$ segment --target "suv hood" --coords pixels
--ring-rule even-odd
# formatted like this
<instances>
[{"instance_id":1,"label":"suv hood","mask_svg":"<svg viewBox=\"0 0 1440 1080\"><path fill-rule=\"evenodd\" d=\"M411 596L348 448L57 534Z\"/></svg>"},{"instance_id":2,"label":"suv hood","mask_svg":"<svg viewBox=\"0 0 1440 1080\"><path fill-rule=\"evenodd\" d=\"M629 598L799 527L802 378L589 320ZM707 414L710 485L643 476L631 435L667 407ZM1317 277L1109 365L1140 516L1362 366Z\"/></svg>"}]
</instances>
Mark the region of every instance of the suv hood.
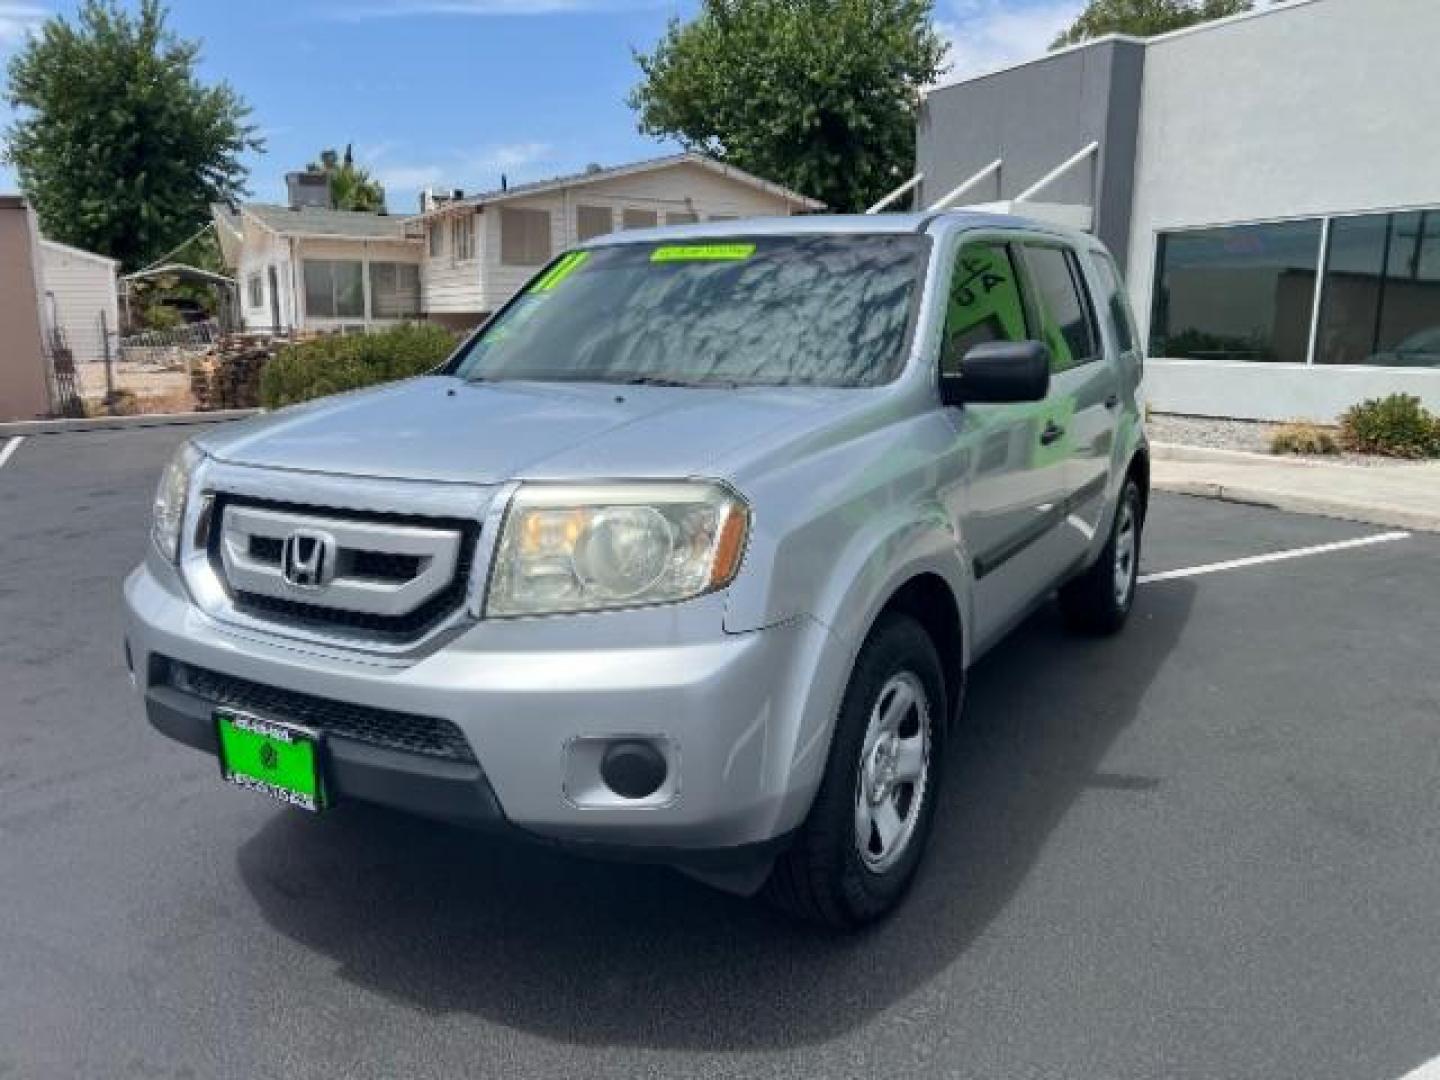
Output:
<instances>
[{"instance_id":1,"label":"suv hood","mask_svg":"<svg viewBox=\"0 0 1440 1080\"><path fill-rule=\"evenodd\" d=\"M859 404L854 390L823 388L698 389L618 385L511 382L480 384L447 377L426 377L320 400L238 424L211 430L196 441L219 460L241 465L382 478L490 484L513 479L560 479L584 477L676 477L724 474L727 455L742 449L758 449L768 435L781 431L787 436L834 421L846 404Z\"/></svg>"}]
</instances>

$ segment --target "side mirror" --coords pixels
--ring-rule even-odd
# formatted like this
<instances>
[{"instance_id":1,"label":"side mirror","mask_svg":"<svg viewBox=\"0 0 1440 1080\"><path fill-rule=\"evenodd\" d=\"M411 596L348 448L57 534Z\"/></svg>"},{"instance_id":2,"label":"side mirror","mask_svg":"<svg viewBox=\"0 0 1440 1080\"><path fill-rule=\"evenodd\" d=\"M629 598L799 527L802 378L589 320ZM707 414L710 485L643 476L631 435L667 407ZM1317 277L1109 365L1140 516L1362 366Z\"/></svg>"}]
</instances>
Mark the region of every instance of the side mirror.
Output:
<instances>
[{"instance_id":1,"label":"side mirror","mask_svg":"<svg viewBox=\"0 0 1440 1080\"><path fill-rule=\"evenodd\" d=\"M948 407L970 402L1023 402L1044 400L1048 392L1050 377L1050 355L1048 347L1040 341L1029 340L1020 342L994 341L977 344L964 354L958 372L941 373L941 402Z\"/></svg>"}]
</instances>

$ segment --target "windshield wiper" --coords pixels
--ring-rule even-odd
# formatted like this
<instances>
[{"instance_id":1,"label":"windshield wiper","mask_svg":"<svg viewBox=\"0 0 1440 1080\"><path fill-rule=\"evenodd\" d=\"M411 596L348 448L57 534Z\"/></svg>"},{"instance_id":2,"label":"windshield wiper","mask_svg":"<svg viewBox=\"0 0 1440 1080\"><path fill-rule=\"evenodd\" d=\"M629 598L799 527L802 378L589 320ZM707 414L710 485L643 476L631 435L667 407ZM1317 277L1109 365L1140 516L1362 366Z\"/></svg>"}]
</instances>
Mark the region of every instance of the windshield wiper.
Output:
<instances>
[{"instance_id":1,"label":"windshield wiper","mask_svg":"<svg viewBox=\"0 0 1440 1080\"><path fill-rule=\"evenodd\" d=\"M739 385L733 381L715 380L686 380L663 376L653 375L639 375L622 380L625 385L636 385L666 387L735 389Z\"/></svg>"}]
</instances>

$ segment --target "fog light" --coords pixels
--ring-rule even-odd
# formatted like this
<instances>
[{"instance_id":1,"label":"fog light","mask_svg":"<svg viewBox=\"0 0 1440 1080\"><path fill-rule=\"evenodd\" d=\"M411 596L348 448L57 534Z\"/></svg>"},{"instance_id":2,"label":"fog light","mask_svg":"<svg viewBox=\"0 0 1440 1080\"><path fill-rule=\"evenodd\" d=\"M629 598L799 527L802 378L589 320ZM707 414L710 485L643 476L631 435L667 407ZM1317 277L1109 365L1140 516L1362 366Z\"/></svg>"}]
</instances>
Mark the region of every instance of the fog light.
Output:
<instances>
[{"instance_id":1,"label":"fog light","mask_svg":"<svg viewBox=\"0 0 1440 1080\"><path fill-rule=\"evenodd\" d=\"M631 799L643 799L655 793L665 781L668 769L665 757L650 743L636 740L614 742L605 750L600 763L601 779L610 790L623 797Z\"/></svg>"}]
</instances>

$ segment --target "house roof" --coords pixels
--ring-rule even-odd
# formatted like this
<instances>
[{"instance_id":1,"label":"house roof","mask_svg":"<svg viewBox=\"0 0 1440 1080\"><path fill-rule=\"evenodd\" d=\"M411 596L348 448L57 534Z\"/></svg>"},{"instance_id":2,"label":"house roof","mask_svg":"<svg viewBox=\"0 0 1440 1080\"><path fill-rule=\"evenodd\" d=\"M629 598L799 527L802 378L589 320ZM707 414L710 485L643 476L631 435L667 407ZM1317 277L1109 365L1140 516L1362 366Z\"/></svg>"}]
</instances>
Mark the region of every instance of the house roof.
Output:
<instances>
[{"instance_id":1,"label":"house roof","mask_svg":"<svg viewBox=\"0 0 1440 1080\"><path fill-rule=\"evenodd\" d=\"M174 276L182 279L202 281L211 284L235 285L233 278L186 264L171 263L123 275L120 281L129 282L167 276Z\"/></svg>"},{"instance_id":2,"label":"house roof","mask_svg":"<svg viewBox=\"0 0 1440 1080\"><path fill-rule=\"evenodd\" d=\"M695 152L686 152L611 167L593 168L586 171L484 192L449 202L417 217L421 220L442 216L459 208L476 207L495 202L546 193L551 191L689 164L708 169L718 174L785 199L807 210L821 210L824 204L785 187Z\"/></svg>"},{"instance_id":3,"label":"house roof","mask_svg":"<svg viewBox=\"0 0 1440 1080\"><path fill-rule=\"evenodd\" d=\"M77 257L105 264L113 269L119 265L119 260L96 253L41 237L39 246Z\"/></svg>"},{"instance_id":4,"label":"house roof","mask_svg":"<svg viewBox=\"0 0 1440 1080\"><path fill-rule=\"evenodd\" d=\"M336 210L313 207L292 208L273 204L248 203L240 206L241 217L247 216L277 235L313 238L371 240L406 240L406 218L365 212Z\"/></svg>"}]
</instances>

